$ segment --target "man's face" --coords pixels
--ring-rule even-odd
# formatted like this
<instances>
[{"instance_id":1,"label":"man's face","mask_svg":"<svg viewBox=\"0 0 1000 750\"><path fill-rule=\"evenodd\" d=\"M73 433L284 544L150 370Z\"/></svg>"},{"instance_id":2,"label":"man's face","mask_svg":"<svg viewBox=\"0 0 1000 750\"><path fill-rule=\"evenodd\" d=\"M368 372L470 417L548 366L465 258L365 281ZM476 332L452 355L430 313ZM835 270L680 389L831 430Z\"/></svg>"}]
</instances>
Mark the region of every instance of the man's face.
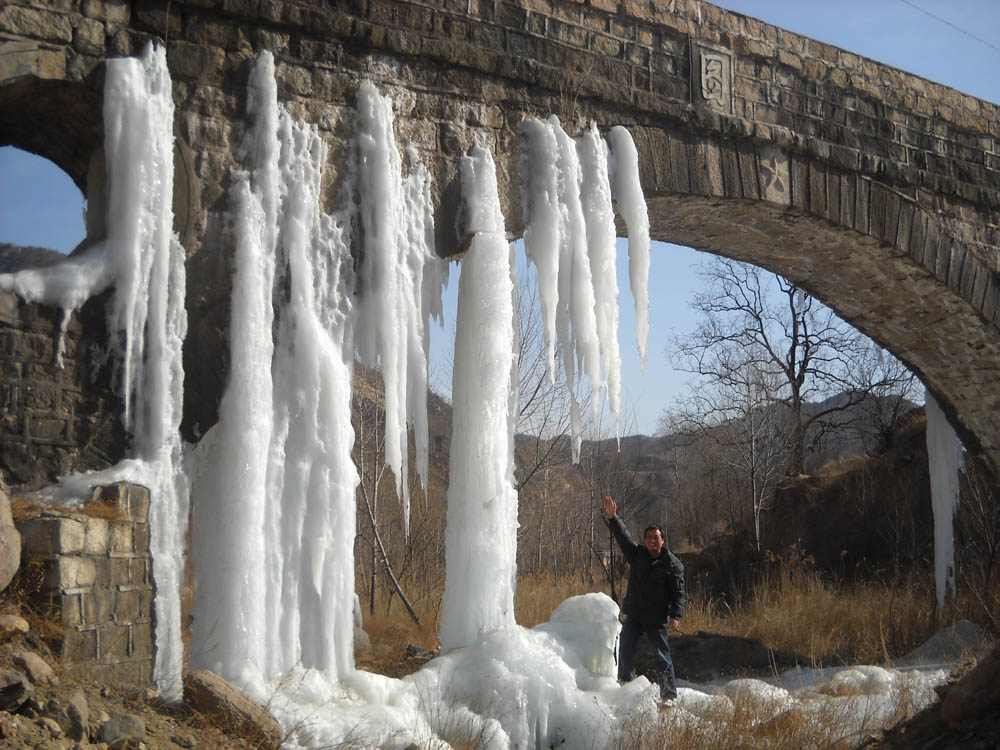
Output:
<instances>
[{"instance_id":1,"label":"man's face","mask_svg":"<svg viewBox=\"0 0 1000 750\"><path fill-rule=\"evenodd\" d=\"M645 534L644 539L644 543L648 553L652 557L658 557L663 547L664 541L659 531L655 529L650 529Z\"/></svg>"}]
</instances>

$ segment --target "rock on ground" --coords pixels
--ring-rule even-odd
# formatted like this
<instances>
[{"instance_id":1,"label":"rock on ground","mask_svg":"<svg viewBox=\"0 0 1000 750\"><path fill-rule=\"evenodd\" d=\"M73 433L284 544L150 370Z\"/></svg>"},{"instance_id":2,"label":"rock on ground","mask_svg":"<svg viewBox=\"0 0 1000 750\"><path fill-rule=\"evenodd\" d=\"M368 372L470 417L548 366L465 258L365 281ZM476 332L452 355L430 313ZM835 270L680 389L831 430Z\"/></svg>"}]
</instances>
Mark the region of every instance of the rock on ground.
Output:
<instances>
[{"instance_id":1,"label":"rock on ground","mask_svg":"<svg viewBox=\"0 0 1000 750\"><path fill-rule=\"evenodd\" d=\"M941 707L941 720L950 728L955 729L971 718L987 712L1000 711L1000 646L997 646L973 669L964 677L949 688L943 699Z\"/></svg>"},{"instance_id":2,"label":"rock on ground","mask_svg":"<svg viewBox=\"0 0 1000 750\"><path fill-rule=\"evenodd\" d=\"M21 551L21 537L14 525L8 495L2 483L0 483L0 591L6 589L19 567Z\"/></svg>"},{"instance_id":3,"label":"rock on ground","mask_svg":"<svg viewBox=\"0 0 1000 750\"><path fill-rule=\"evenodd\" d=\"M276 750L281 743L283 734L279 724L264 707L219 676L207 670L194 670L184 678L184 694L186 703L192 708L217 719L225 728L255 743L257 748Z\"/></svg>"}]
</instances>

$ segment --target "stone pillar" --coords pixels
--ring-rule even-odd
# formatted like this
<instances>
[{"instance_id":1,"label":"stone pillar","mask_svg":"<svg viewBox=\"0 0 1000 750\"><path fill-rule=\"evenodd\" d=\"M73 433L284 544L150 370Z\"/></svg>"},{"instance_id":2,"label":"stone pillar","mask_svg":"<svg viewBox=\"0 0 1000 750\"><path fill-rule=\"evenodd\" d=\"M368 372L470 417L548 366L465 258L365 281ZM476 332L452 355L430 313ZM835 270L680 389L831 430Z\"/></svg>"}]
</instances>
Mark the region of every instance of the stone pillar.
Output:
<instances>
[{"instance_id":1,"label":"stone pillar","mask_svg":"<svg viewBox=\"0 0 1000 750\"><path fill-rule=\"evenodd\" d=\"M34 507L29 517L15 521L22 536L24 565L40 565L41 586L35 595L39 604L50 608L50 614L66 628L57 649L64 663L82 666L93 678L140 685L152 684L153 660L153 592L148 520L149 492L143 487L121 483L95 489L93 496L80 511L54 507Z\"/></svg>"}]
</instances>

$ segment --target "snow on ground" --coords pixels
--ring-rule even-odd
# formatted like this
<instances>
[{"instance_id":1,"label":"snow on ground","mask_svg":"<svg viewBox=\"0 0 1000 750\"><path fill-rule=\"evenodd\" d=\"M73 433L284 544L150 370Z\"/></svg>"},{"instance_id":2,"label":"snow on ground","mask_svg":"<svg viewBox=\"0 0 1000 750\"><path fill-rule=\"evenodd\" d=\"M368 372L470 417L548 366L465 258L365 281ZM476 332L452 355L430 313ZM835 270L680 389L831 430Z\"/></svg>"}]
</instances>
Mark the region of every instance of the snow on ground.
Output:
<instances>
[{"instance_id":1,"label":"snow on ground","mask_svg":"<svg viewBox=\"0 0 1000 750\"><path fill-rule=\"evenodd\" d=\"M675 705L661 713L656 705L657 689L644 676L622 686L615 679L614 650L620 628L617 605L604 594L594 593L568 599L553 612L549 621L530 629L514 625L482 637L474 644L435 658L415 673L399 680L359 671L336 687L314 670L297 670L278 682L261 681L245 687L258 699L267 703L292 736L288 747L322 747L355 740L363 747L407 748L413 743L425 748L474 747L491 750L559 746L570 748L620 748L662 719L667 733L695 733L702 737L724 737L734 722L747 728L793 720L798 726L812 723L852 745L887 724L919 711L937 700L934 688L947 681L948 668L900 669L869 665L822 669L796 669L768 679L746 678L702 684L681 683ZM940 660L957 661L968 642L957 638L936 637L935 653Z\"/></svg>"}]
</instances>

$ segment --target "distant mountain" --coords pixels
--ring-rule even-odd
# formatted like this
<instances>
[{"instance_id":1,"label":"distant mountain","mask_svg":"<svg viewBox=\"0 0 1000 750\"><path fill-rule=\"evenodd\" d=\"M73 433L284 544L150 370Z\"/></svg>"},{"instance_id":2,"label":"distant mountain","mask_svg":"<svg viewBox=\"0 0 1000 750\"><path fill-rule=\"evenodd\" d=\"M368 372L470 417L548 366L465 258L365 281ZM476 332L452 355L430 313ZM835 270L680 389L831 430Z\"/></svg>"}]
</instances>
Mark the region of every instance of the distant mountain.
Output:
<instances>
[{"instance_id":1,"label":"distant mountain","mask_svg":"<svg viewBox=\"0 0 1000 750\"><path fill-rule=\"evenodd\" d=\"M44 267L52 265L66 259L66 255L55 250L31 246L21 246L8 243L0 243L0 273L9 273L28 268Z\"/></svg>"}]
</instances>

